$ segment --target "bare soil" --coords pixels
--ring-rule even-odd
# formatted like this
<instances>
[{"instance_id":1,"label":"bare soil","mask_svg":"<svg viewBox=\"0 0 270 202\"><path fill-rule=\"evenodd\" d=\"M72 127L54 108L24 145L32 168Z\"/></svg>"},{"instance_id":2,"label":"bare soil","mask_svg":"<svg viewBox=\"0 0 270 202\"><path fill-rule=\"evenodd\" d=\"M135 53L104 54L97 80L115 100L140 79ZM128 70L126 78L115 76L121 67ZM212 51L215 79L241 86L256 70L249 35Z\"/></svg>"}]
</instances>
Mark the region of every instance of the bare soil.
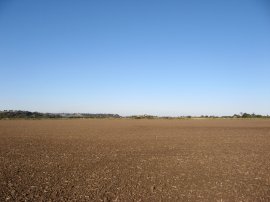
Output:
<instances>
[{"instance_id":1,"label":"bare soil","mask_svg":"<svg viewBox=\"0 0 270 202\"><path fill-rule=\"evenodd\" d=\"M270 120L265 120L1 120L0 125L0 201L159 201L270 201Z\"/></svg>"}]
</instances>

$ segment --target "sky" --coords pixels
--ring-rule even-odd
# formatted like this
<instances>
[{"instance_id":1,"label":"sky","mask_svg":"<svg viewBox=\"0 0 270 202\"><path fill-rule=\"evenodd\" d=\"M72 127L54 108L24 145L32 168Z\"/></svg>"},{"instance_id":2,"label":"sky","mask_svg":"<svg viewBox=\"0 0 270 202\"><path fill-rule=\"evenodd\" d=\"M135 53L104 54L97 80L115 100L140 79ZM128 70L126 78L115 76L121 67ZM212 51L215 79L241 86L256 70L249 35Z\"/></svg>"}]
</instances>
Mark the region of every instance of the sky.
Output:
<instances>
[{"instance_id":1,"label":"sky","mask_svg":"<svg viewBox=\"0 0 270 202\"><path fill-rule=\"evenodd\" d=\"M116 113L122 115L150 114L171 116L192 115L230 115L242 112L264 114L270 114L270 3L266 0L154 0L56 0L0 0L0 110L24 110L46 112Z\"/></svg>"}]
</instances>

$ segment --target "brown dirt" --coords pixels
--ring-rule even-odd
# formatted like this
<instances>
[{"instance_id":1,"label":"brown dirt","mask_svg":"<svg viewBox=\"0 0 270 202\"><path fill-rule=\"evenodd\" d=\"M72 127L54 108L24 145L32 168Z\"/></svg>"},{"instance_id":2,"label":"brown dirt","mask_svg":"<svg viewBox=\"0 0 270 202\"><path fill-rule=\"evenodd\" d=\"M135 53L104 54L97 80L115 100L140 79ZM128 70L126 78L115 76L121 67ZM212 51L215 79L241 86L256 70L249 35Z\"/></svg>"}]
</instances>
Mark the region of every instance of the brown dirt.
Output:
<instances>
[{"instance_id":1,"label":"brown dirt","mask_svg":"<svg viewBox=\"0 0 270 202\"><path fill-rule=\"evenodd\" d=\"M264 120L14 120L10 121L2 120L0 124L0 201L66 201L70 200L85 201L224 201L270 201L270 121Z\"/></svg>"}]
</instances>

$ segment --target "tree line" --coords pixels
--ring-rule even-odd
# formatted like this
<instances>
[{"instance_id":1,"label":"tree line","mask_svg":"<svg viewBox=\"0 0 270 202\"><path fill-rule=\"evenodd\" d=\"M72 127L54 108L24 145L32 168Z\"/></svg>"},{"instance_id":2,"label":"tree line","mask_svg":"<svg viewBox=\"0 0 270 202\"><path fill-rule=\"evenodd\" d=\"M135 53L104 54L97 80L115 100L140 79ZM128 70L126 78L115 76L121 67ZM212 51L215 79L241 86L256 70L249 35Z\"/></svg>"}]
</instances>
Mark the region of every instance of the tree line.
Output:
<instances>
[{"instance_id":1,"label":"tree line","mask_svg":"<svg viewBox=\"0 0 270 202\"><path fill-rule=\"evenodd\" d=\"M0 111L0 119L61 119L66 118L70 119L75 118L119 118L140 119L181 119L202 118L208 118L212 119L219 118L232 118L237 119L242 118L240 119L253 118L270 118L270 116L268 115L263 115L252 113L253 114L245 113L235 114L232 116L210 116L206 115L198 116L179 116L175 117L169 116L162 116L144 115L122 116L121 116L117 114L105 114L99 113L101 114L81 113L47 113L35 112L16 110L3 110L5 111Z\"/></svg>"},{"instance_id":2,"label":"tree line","mask_svg":"<svg viewBox=\"0 0 270 202\"><path fill-rule=\"evenodd\" d=\"M117 114L100 114L80 113L45 113L35 112L16 110L3 110L5 111L0 111L0 119L51 119L70 118L119 118L121 117Z\"/></svg>"}]
</instances>

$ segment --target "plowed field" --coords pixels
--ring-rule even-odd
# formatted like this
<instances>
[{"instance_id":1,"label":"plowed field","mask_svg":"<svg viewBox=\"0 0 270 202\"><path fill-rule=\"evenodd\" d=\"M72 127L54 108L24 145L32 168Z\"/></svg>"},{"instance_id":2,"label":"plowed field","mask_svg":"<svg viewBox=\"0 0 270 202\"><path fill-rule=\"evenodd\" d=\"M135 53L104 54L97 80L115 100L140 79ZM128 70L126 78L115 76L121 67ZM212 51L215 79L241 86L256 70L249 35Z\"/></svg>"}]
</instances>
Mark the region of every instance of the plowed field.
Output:
<instances>
[{"instance_id":1,"label":"plowed field","mask_svg":"<svg viewBox=\"0 0 270 202\"><path fill-rule=\"evenodd\" d=\"M270 120L82 120L0 120L0 201L125 201L250 201L270 201Z\"/></svg>"}]
</instances>

